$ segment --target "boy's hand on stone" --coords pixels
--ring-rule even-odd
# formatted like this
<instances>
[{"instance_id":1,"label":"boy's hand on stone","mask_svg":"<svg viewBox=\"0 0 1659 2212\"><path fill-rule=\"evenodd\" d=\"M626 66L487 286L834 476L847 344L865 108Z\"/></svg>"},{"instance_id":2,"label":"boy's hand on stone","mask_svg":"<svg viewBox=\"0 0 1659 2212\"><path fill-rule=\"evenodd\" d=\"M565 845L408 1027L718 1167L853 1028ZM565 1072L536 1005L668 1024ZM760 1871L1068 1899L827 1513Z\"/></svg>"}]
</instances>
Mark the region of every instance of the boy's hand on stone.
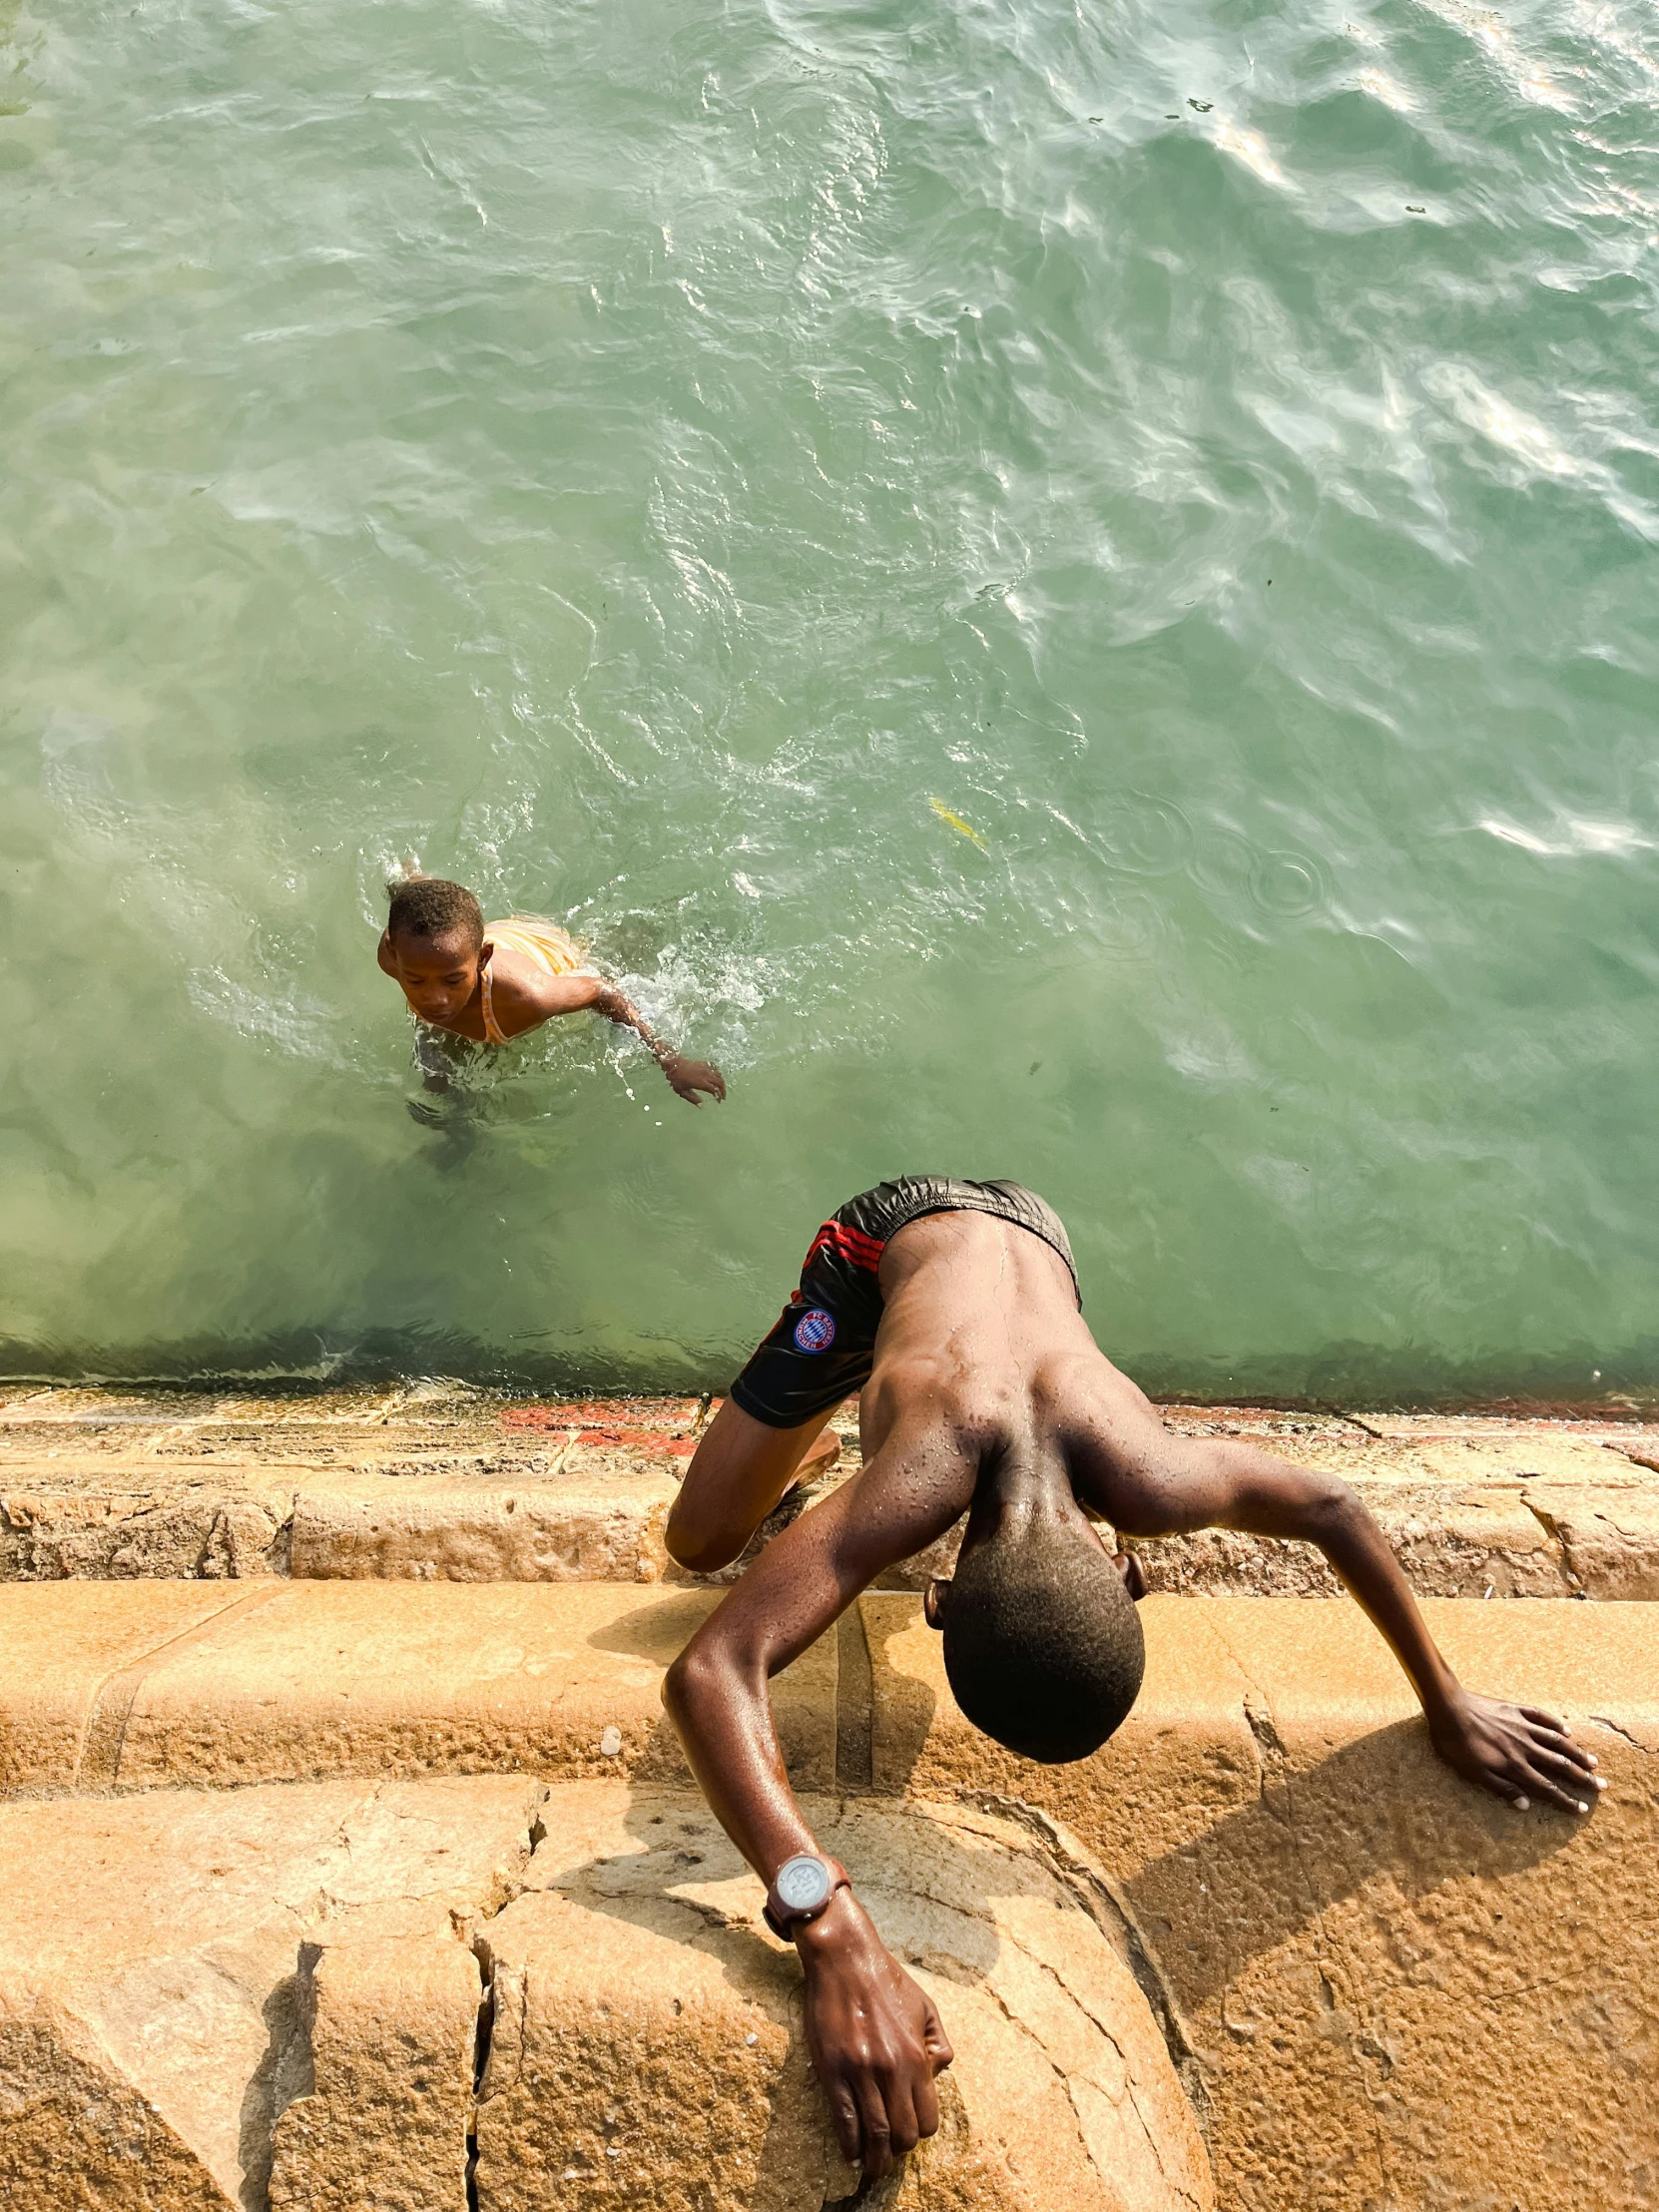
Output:
<instances>
[{"instance_id":1,"label":"boy's hand on stone","mask_svg":"<svg viewBox=\"0 0 1659 2212\"><path fill-rule=\"evenodd\" d=\"M1564 1723L1549 1713L1459 1691L1429 1723L1435 1750L1456 1772L1524 1811L1535 1801L1550 1803L1575 1814L1585 1814L1605 1784L1594 1775L1595 1758L1572 1740Z\"/></svg>"},{"instance_id":2,"label":"boy's hand on stone","mask_svg":"<svg viewBox=\"0 0 1659 2212\"><path fill-rule=\"evenodd\" d=\"M700 1092L706 1092L722 1102L726 1096L726 1085L721 1073L714 1065L670 1054L661 1061L663 1073L676 1094L696 1106L701 1106Z\"/></svg>"},{"instance_id":3,"label":"boy's hand on stone","mask_svg":"<svg viewBox=\"0 0 1659 2212\"><path fill-rule=\"evenodd\" d=\"M806 1975L805 2022L810 2053L826 2093L837 2142L844 2158L873 2180L940 2125L934 2076L952 2062L953 2052L932 2001L886 1950L866 1913L849 1891L841 1890L820 1918L799 1931L796 1938Z\"/></svg>"}]
</instances>

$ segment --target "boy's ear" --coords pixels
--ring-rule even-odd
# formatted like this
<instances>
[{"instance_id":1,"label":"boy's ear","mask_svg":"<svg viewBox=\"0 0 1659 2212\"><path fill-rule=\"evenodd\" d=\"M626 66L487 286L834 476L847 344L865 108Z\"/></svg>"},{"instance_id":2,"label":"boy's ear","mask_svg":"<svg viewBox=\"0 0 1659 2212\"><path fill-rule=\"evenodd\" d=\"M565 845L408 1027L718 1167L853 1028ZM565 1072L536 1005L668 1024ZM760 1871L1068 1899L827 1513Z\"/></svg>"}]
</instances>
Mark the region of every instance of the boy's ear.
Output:
<instances>
[{"instance_id":1,"label":"boy's ear","mask_svg":"<svg viewBox=\"0 0 1659 2212\"><path fill-rule=\"evenodd\" d=\"M937 1631L943 1631L943 1611L951 1586L949 1578L931 1578L924 1593L924 1616L928 1626Z\"/></svg>"}]
</instances>

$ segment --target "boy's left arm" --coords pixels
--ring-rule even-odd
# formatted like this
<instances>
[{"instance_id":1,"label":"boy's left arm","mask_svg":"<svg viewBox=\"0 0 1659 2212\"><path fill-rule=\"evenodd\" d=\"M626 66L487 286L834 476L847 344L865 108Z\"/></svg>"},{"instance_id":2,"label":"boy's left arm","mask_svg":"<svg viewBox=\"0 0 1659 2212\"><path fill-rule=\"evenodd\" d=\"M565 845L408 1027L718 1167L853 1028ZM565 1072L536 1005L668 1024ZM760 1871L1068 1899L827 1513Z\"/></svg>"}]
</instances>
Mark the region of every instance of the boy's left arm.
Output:
<instances>
[{"instance_id":1,"label":"boy's left arm","mask_svg":"<svg viewBox=\"0 0 1659 2212\"><path fill-rule=\"evenodd\" d=\"M1435 1750L1460 1774L1525 1811L1534 1797L1578 1813L1588 1812L1590 1793L1605 1787L1593 1774L1595 1759L1572 1740L1562 1721L1544 1712L1471 1693L1462 1686L1437 1648L1381 1526L1346 1482L1323 1471L1293 1464L1256 1445L1176 1436L1159 1424L1157 1443L1145 1450L1116 1451L1096 1501L1122 1534L1153 1537L1211 1526L1316 1544L1393 1650L1421 1702Z\"/></svg>"}]
</instances>

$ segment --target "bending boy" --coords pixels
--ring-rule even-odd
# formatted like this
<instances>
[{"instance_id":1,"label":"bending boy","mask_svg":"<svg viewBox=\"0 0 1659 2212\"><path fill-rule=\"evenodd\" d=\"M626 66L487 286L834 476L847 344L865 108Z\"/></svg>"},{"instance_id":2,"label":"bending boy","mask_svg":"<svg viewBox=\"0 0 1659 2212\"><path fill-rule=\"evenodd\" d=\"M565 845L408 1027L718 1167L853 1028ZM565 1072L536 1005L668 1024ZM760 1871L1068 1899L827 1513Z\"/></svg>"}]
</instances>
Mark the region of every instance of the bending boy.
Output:
<instances>
[{"instance_id":1,"label":"bending boy","mask_svg":"<svg viewBox=\"0 0 1659 2212\"><path fill-rule=\"evenodd\" d=\"M1597 1783L1592 1759L1551 1715L1467 1692L1437 1650L1381 1529L1347 1484L1247 1443L1183 1437L1165 1429L1152 1402L1099 1353L1082 1319L1067 1233L1049 1206L1017 1185L909 1176L853 1199L818 1232L792 1302L742 1374L694 1456L668 1525L668 1549L686 1566L707 1572L730 1562L790 1485L836 1403L858 1388L863 1469L771 1542L669 1670L664 1697L710 1805L769 1891L767 1918L803 1958L808 2041L844 2155L872 2177L939 2125L934 2075L952 2056L937 2011L884 1947L842 1869L822 1857L785 1777L767 1686L877 1577L969 1516L953 1580L929 1587L926 1618L942 1631L951 1692L969 1720L1019 1755L1050 1763L1086 1758L1122 1723L1140 1687L1144 1651L1127 1556L1110 1557L1084 1509L1137 1538L1214 1526L1317 1543L1393 1650L1421 1701L1435 1750L1456 1772L1524 1811L1533 1800L1584 1813Z\"/></svg>"},{"instance_id":2,"label":"bending boy","mask_svg":"<svg viewBox=\"0 0 1659 2212\"><path fill-rule=\"evenodd\" d=\"M523 1035L552 1018L590 1008L639 1033L677 1095L698 1106L703 1092L724 1101L726 1082L716 1066L678 1055L660 1040L621 990L586 966L580 946L552 921L526 915L487 924L475 895L454 882L417 875L389 886L390 913L377 950L378 965L398 982L419 1025L475 1044L497 1046ZM417 1033L417 1057L429 1091L446 1090L449 1072L436 1040Z\"/></svg>"}]
</instances>

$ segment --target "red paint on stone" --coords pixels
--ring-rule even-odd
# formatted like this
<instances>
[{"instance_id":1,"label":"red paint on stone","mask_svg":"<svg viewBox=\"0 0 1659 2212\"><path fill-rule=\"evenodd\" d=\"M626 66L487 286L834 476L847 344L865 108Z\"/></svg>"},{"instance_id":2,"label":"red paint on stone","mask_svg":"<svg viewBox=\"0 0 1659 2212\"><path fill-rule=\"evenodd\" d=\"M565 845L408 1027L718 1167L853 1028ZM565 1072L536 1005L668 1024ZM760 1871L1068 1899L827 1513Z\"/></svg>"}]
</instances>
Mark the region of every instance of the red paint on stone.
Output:
<instances>
[{"instance_id":1,"label":"red paint on stone","mask_svg":"<svg viewBox=\"0 0 1659 2212\"><path fill-rule=\"evenodd\" d=\"M565 1401L529 1401L503 1407L500 1417L502 1427L541 1430L591 1428L625 1432L632 1438L642 1432L660 1434L690 1427L696 1422L701 1401L695 1398L658 1398L642 1399L592 1399Z\"/></svg>"},{"instance_id":2,"label":"red paint on stone","mask_svg":"<svg viewBox=\"0 0 1659 2212\"><path fill-rule=\"evenodd\" d=\"M628 1449L649 1454L667 1454L690 1457L696 1448L696 1439L689 1437L673 1436L663 1433L614 1428L584 1428L574 1438L577 1444Z\"/></svg>"}]
</instances>

